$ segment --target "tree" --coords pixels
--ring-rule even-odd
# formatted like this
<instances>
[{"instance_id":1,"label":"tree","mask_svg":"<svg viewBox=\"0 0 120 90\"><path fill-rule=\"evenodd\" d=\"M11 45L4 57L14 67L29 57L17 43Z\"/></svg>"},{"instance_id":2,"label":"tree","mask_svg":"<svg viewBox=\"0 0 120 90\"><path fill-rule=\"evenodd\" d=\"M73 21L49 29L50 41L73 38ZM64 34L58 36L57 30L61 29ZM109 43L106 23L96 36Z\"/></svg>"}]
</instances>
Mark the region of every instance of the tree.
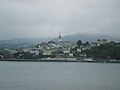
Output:
<instances>
[{"instance_id":1,"label":"tree","mask_svg":"<svg viewBox=\"0 0 120 90\"><path fill-rule=\"evenodd\" d=\"M83 46L90 46L89 42L88 41L84 43L83 42Z\"/></svg>"},{"instance_id":2,"label":"tree","mask_svg":"<svg viewBox=\"0 0 120 90\"><path fill-rule=\"evenodd\" d=\"M78 39L77 44L79 48L82 44L82 41L80 40L79 41Z\"/></svg>"}]
</instances>

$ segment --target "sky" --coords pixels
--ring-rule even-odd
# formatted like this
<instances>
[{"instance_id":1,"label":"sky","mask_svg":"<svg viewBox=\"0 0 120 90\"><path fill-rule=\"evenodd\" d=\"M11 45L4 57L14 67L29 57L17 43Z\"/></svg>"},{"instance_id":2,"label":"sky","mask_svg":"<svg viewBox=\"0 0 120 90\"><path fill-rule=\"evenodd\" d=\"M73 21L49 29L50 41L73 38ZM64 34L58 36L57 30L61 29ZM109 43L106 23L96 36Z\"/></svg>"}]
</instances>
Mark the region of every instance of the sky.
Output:
<instances>
[{"instance_id":1,"label":"sky","mask_svg":"<svg viewBox=\"0 0 120 90\"><path fill-rule=\"evenodd\" d=\"M53 37L57 37L59 32L64 36L67 35L79 33L93 33L111 35L111 36L120 37L120 0L0 0L0 39L19 38L40 38Z\"/></svg>"}]
</instances>

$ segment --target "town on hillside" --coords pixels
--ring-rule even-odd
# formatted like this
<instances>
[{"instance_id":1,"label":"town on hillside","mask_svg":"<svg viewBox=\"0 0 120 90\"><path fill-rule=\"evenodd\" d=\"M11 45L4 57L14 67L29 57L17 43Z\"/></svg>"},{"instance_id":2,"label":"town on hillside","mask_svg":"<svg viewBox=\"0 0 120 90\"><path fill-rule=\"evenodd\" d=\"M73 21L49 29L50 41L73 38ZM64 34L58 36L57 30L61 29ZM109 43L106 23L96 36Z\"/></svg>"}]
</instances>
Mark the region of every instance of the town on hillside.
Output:
<instances>
[{"instance_id":1,"label":"town on hillside","mask_svg":"<svg viewBox=\"0 0 120 90\"><path fill-rule=\"evenodd\" d=\"M49 61L71 61L88 62L120 62L120 43L112 41L108 41L105 39L99 39L94 42L90 42L86 41L87 42L81 42L83 41L79 40L76 42L74 42L64 41L60 33L59 34L57 38L57 41L53 41L43 42L37 45L33 46L22 47L15 49L11 49L7 48L3 50L5 51L0 52L0 60L32 60Z\"/></svg>"}]
</instances>

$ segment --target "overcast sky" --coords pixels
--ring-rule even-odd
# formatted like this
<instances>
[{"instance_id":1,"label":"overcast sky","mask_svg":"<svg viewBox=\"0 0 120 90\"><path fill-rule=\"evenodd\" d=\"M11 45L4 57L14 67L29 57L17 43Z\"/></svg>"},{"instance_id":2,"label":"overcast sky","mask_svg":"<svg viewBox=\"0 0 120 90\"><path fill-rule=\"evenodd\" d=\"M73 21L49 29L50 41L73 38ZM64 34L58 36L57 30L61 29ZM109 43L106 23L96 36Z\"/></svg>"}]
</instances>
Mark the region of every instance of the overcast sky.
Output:
<instances>
[{"instance_id":1,"label":"overcast sky","mask_svg":"<svg viewBox=\"0 0 120 90\"><path fill-rule=\"evenodd\" d=\"M97 33L110 35L119 37L120 33L120 0L0 0L0 39L17 38L32 38L51 37L57 37L57 36L60 31L62 35L66 35L78 33Z\"/></svg>"}]
</instances>

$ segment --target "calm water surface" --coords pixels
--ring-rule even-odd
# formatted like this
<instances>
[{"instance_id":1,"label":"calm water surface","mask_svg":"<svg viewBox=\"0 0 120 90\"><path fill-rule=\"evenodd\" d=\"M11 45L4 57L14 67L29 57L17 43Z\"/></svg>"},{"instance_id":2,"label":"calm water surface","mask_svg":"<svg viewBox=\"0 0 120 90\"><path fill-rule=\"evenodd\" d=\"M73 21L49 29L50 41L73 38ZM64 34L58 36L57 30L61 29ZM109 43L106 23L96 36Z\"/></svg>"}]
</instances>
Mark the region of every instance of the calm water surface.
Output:
<instances>
[{"instance_id":1,"label":"calm water surface","mask_svg":"<svg viewBox=\"0 0 120 90\"><path fill-rule=\"evenodd\" d=\"M112 64L94 63L78 63L60 62L0 62L0 90L120 90L120 64Z\"/></svg>"}]
</instances>

